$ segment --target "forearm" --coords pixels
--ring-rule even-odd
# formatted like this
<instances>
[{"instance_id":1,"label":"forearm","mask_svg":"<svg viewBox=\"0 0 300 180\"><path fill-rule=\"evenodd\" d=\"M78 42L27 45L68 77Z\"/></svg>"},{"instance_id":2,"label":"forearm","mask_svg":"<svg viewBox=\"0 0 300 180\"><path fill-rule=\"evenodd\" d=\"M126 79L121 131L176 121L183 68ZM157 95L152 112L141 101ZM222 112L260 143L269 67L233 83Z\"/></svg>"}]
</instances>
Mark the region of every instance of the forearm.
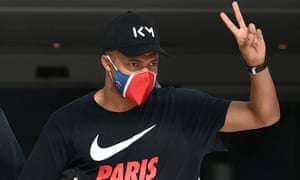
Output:
<instances>
[{"instance_id":1,"label":"forearm","mask_svg":"<svg viewBox=\"0 0 300 180\"><path fill-rule=\"evenodd\" d=\"M275 87L269 70L268 67L267 68L260 72L256 74L250 74L251 85L250 96L250 101L249 105L257 120L262 121L263 121L264 124L269 125L276 123L279 120L280 116L280 111L279 104Z\"/></svg>"}]
</instances>

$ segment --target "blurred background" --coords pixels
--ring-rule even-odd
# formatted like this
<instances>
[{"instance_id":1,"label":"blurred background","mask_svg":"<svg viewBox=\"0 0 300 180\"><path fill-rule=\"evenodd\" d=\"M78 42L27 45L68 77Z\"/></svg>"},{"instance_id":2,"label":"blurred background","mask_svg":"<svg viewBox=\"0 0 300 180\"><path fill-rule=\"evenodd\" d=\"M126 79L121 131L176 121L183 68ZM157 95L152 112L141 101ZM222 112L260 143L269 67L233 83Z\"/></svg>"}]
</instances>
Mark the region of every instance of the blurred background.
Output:
<instances>
[{"instance_id":1,"label":"blurred background","mask_svg":"<svg viewBox=\"0 0 300 180\"><path fill-rule=\"evenodd\" d=\"M234 20L230 0L209 0L205 1L185 0L154 0L148 1L126 0L23 0L0 0L0 106L4 111L26 156L29 154L46 120L51 112L72 100L88 92L102 87L103 83L104 73L99 60L101 53L102 33L106 23L118 14L130 10L146 14L153 17L160 31L161 44L170 54L169 58L161 57L158 79L162 86L173 85L177 87L189 87L205 91L215 96L232 99L248 99L249 89L249 78L235 41L231 33L225 26L219 17L219 11L225 11ZM299 22L300 16L300 1L292 0L266 0L262 1L254 0L244 0L239 2L246 23L254 22L256 26L263 29L264 37L267 43L267 59L277 88L281 106L282 117L280 122L271 127L255 130L223 135L229 137L229 151L225 153L215 153L207 155L203 163L201 180L277 180L297 179L295 164L297 156L296 137L300 133L295 129L299 126L300 92L300 74L299 70L300 44Z\"/></svg>"}]
</instances>

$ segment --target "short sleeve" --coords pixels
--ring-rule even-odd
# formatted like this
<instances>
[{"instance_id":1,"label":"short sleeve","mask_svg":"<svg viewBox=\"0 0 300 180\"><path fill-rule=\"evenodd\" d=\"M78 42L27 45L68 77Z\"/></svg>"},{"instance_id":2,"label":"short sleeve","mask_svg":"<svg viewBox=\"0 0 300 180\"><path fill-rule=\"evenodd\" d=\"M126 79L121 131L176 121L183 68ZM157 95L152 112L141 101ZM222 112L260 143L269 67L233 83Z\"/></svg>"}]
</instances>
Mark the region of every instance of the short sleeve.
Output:
<instances>
[{"instance_id":1,"label":"short sleeve","mask_svg":"<svg viewBox=\"0 0 300 180\"><path fill-rule=\"evenodd\" d=\"M201 91L189 89L177 89L178 105L178 112L183 112L178 115L182 117L181 125L186 136L192 139L195 144L196 148L200 148L205 149L205 153L216 151L222 151L226 150L225 142L223 140L219 131L222 127L224 123L230 100L228 100L211 96L208 94Z\"/></svg>"}]
</instances>

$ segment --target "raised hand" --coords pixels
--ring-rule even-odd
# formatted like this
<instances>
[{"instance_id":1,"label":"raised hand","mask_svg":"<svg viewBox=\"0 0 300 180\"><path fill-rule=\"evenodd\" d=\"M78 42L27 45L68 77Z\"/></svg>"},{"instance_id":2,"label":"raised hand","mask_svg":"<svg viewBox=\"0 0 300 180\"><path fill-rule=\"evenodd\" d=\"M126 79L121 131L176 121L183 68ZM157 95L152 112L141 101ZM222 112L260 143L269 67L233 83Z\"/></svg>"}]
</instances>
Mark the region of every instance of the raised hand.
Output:
<instances>
[{"instance_id":1,"label":"raised hand","mask_svg":"<svg viewBox=\"0 0 300 180\"><path fill-rule=\"evenodd\" d=\"M232 5L236 19L238 23L239 28L232 22L224 12L221 12L220 15L221 18L225 24L233 34L236 40L241 53L248 66L256 66L263 63L265 59L266 51L266 47L265 43L261 29L256 28L254 23L250 23L247 27L242 16L238 3L235 0L232 4Z\"/></svg>"}]
</instances>

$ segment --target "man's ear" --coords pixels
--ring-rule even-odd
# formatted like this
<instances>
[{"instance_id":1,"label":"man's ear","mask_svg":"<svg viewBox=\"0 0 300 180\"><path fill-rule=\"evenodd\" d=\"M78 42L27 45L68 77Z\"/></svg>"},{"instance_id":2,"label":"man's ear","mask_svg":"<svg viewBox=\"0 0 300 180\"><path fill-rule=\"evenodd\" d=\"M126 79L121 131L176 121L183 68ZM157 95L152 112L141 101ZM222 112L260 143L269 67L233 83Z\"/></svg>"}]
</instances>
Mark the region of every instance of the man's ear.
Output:
<instances>
[{"instance_id":1,"label":"man's ear","mask_svg":"<svg viewBox=\"0 0 300 180\"><path fill-rule=\"evenodd\" d=\"M109 61L106 55L102 55L101 58L101 63L105 70L109 72L110 72L112 67L111 66Z\"/></svg>"}]
</instances>

